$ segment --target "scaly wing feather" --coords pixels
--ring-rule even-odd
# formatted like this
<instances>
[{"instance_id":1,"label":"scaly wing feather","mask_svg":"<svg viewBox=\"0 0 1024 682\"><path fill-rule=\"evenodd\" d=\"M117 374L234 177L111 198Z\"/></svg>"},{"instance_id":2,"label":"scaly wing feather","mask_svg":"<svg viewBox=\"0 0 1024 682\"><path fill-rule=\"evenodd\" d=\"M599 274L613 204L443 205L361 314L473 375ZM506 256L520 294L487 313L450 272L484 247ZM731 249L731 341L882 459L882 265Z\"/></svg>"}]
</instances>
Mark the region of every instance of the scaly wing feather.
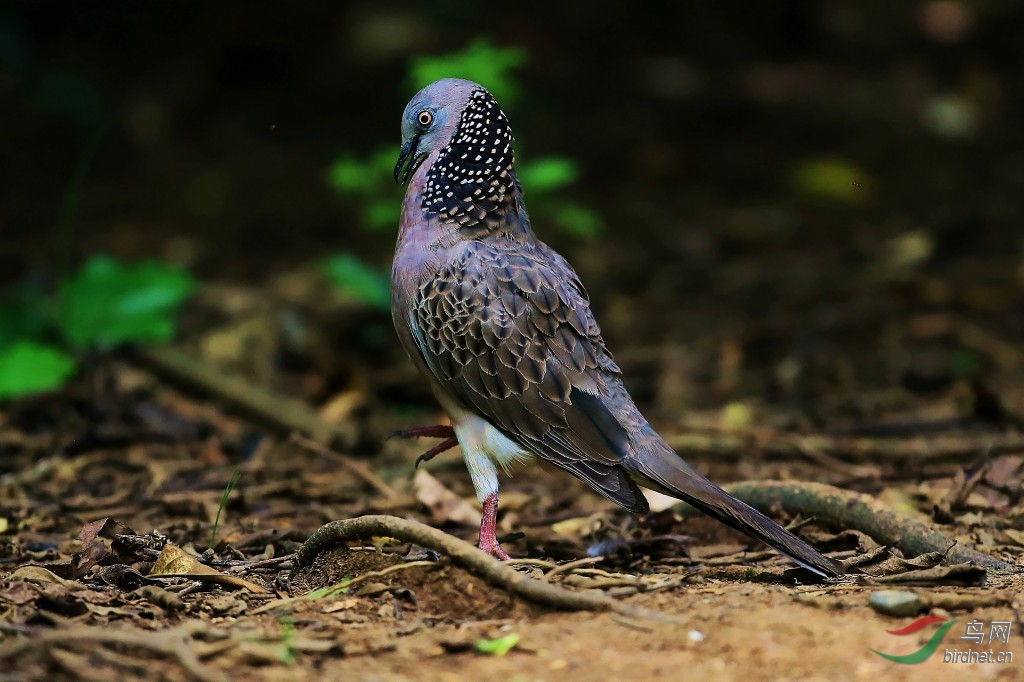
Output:
<instances>
[{"instance_id":1,"label":"scaly wing feather","mask_svg":"<svg viewBox=\"0 0 1024 682\"><path fill-rule=\"evenodd\" d=\"M415 296L409 322L415 342L432 374L444 389L523 447L582 479L606 497L635 512L647 512L646 499L620 464L628 454L628 434L601 400L602 374L620 373L604 343L583 288L567 263L544 245L510 248L481 241L467 241L452 261L441 267L436 276L422 285Z\"/></svg>"}]
</instances>

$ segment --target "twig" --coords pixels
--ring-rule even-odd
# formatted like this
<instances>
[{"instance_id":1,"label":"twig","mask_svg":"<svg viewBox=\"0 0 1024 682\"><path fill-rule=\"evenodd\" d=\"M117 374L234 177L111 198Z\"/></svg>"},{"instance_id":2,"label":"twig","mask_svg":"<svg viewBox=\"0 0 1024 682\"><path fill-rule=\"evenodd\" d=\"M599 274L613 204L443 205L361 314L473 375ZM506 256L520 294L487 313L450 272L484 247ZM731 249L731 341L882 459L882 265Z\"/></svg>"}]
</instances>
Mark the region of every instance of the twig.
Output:
<instances>
[{"instance_id":1,"label":"twig","mask_svg":"<svg viewBox=\"0 0 1024 682\"><path fill-rule=\"evenodd\" d=\"M387 498L396 499L401 496L382 479L374 473L365 465L352 458L337 452L317 442L298 433L292 433L290 439L300 446L316 453L332 459L358 478L371 486Z\"/></svg>"},{"instance_id":2,"label":"twig","mask_svg":"<svg viewBox=\"0 0 1024 682\"><path fill-rule=\"evenodd\" d=\"M332 586L318 589L308 595L304 595L298 599L306 598L313 594L318 598L323 598L327 596L332 596L336 592L348 590L353 586L372 578L377 578L400 571L412 568L423 567L438 568L439 564L435 561L428 561L424 560L397 564L388 567L380 570L365 573Z\"/></svg>"},{"instance_id":3,"label":"twig","mask_svg":"<svg viewBox=\"0 0 1024 682\"><path fill-rule=\"evenodd\" d=\"M309 566L320 552L356 539L377 536L392 537L404 542L414 543L447 555L457 564L491 584L511 594L536 603L554 608L578 611L610 611L631 617L675 621L673 617L624 604L602 594L574 592L555 585L530 578L466 542L419 522L383 515L370 515L328 523L313 533L296 554L298 567Z\"/></svg>"},{"instance_id":4,"label":"twig","mask_svg":"<svg viewBox=\"0 0 1024 682\"><path fill-rule=\"evenodd\" d=\"M587 566L605 560L602 555L597 557L586 557L558 565L547 573L543 578L545 582L550 582L552 578L560 574L583 566Z\"/></svg>"},{"instance_id":5,"label":"twig","mask_svg":"<svg viewBox=\"0 0 1024 682\"><path fill-rule=\"evenodd\" d=\"M532 558L513 558L506 561L507 564L513 566L534 566L549 570L557 567L559 565L554 562Z\"/></svg>"},{"instance_id":6,"label":"twig","mask_svg":"<svg viewBox=\"0 0 1024 682\"><path fill-rule=\"evenodd\" d=\"M38 628L32 628L27 639L19 639L0 649L0 661L14 657L26 649L35 648L41 643L52 644L67 644L91 642L98 644L116 644L126 646L136 646L174 657L192 678L206 682L212 682L224 679L221 675L203 665L187 645L188 637L181 637L172 630L154 632L81 626L73 626L54 630Z\"/></svg>"},{"instance_id":7,"label":"twig","mask_svg":"<svg viewBox=\"0 0 1024 682\"><path fill-rule=\"evenodd\" d=\"M138 347L137 353L144 361L161 371L208 392L285 431L297 431L307 433L316 441L329 442L336 438L347 446L354 444L356 437L355 429L351 424L327 422L306 404L292 398L268 391L239 378L227 375L215 366L171 346Z\"/></svg>"},{"instance_id":8,"label":"twig","mask_svg":"<svg viewBox=\"0 0 1024 682\"><path fill-rule=\"evenodd\" d=\"M294 559L294 554L288 554L277 557L256 561L246 561L228 566L225 570L229 572L239 572L243 573L254 569L277 565Z\"/></svg>"},{"instance_id":9,"label":"twig","mask_svg":"<svg viewBox=\"0 0 1024 682\"><path fill-rule=\"evenodd\" d=\"M765 513L780 510L789 514L811 515L820 521L836 527L860 530L883 544L897 548L910 558L928 552L949 552L948 557L952 563L973 563L992 569L1014 568L1011 564L968 547L957 545L956 541L907 515L893 511L871 496L819 483L790 481L746 481L723 486L727 492ZM680 504L675 508L686 516L700 513L688 505Z\"/></svg>"}]
</instances>

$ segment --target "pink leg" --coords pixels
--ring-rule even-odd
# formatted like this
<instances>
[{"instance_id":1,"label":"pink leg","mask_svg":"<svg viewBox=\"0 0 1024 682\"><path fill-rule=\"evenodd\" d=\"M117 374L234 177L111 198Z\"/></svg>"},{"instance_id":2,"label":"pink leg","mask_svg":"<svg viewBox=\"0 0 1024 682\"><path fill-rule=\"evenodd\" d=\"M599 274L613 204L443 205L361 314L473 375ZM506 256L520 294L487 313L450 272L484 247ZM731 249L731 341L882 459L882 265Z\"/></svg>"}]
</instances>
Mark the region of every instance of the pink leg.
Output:
<instances>
[{"instance_id":1,"label":"pink leg","mask_svg":"<svg viewBox=\"0 0 1024 682\"><path fill-rule=\"evenodd\" d=\"M483 503L483 511L479 535L479 548L500 560L507 560L511 558L499 545L496 538L496 518L498 503L498 494L494 493L486 498Z\"/></svg>"},{"instance_id":2,"label":"pink leg","mask_svg":"<svg viewBox=\"0 0 1024 682\"><path fill-rule=\"evenodd\" d=\"M421 463L429 461L438 455L458 445L453 428L449 425L433 425L435 426L416 427L392 432L387 438L399 437L404 439L422 437L444 438L442 442L417 457L414 468L418 468Z\"/></svg>"}]
</instances>

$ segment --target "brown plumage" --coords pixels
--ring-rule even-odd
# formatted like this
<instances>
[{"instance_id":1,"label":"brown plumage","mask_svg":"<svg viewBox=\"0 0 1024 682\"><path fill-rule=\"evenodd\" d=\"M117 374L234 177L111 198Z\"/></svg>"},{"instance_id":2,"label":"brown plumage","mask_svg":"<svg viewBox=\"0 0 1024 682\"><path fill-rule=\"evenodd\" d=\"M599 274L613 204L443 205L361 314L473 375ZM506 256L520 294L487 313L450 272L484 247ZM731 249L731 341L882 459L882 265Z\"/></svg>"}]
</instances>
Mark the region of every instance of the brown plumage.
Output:
<instances>
[{"instance_id":1,"label":"brown plumage","mask_svg":"<svg viewBox=\"0 0 1024 682\"><path fill-rule=\"evenodd\" d=\"M480 541L482 549L505 558L493 535L497 504L497 468L514 459L538 456L575 475L609 499L636 513L649 510L637 482L688 502L721 521L768 544L820 575L838 575L841 568L774 522L721 490L693 469L662 440L637 409L621 381L621 372L605 345L585 290L568 262L534 236L515 175L507 120L485 88L467 81L445 79L425 88L410 102L403 119L403 146L395 177L413 175L406 194L392 275L392 311L398 335L449 415L485 512Z\"/></svg>"}]
</instances>

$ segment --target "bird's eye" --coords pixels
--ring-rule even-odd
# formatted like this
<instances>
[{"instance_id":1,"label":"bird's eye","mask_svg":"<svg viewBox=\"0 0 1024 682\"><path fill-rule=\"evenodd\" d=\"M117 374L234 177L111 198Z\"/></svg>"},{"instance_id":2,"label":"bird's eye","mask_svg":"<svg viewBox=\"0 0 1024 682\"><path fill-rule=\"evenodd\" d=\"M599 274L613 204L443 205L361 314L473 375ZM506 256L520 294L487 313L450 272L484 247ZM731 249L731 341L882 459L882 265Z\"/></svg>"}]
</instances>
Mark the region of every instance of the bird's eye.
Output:
<instances>
[{"instance_id":1,"label":"bird's eye","mask_svg":"<svg viewBox=\"0 0 1024 682\"><path fill-rule=\"evenodd\" d=\"M419 112L417 116L417 121L421 127L425 127L429 126L433 121L433 116L428 110L424 110Z\"/></svg>"}]
</instances>

